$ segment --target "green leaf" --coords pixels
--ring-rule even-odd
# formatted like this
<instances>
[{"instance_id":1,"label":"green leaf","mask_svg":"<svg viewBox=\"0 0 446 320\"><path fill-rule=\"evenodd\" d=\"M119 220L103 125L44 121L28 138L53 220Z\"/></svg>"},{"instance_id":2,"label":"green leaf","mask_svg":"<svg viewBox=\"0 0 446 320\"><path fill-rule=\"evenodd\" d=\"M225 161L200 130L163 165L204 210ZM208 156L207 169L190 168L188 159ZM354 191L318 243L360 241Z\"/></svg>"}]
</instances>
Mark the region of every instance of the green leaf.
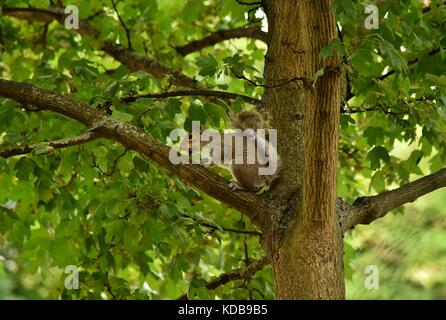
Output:
<instances>
[{"instance_id":1,"label":"green leaf","mask_svg":"<svg viewBox=\"0 0 446 320\"><path fill-rule=\"evenodd\" d=\"M207 114L211 120L211 123L216 127L220 127L221 123L225 123L227 119L227 115L225 109L222 107L216 104L212 103L207 103L203 106Z\"/></svg>"},{"instance_id":2,"label":"green leaf","mask_svg":"<svg viewBox=\"0 0 446 320\"><path fill-rule=\"evenodd\" d=\"M381 159L385 162L389 162L390 161L390 157L388 153L387 149L381 146L375 146L368 154L367 159L370 160L370 169L375 170L381 167Z\"/></svg>"},{"instance_id":3,"label":"green leaf","mask_svg":"<svg viewBox=\"0 0 446 320\"><path fill-rule=\"evenodd\" d=\"M188 0L183 10L188 13L184 15L184 19L186 23L191 23L197 20L199 15L200 11L203 7L204 6L203 1L199 0Z\"/></svg>"},{"instance_id":4,"label":"green leaf","mask_svg":"<svg viewBox=\"0 0 446 320\"><path fill-rule=\"evenodd\" d=\"M383 40L380 45L381 50L385 52L389 58L392 66L394 68L398 71L402 71L405 66L405 61L398 50L394 47L394 45L384 40Z\"/></svg>"},{"instance_id":5,"label":"green leaf","mask_svg":"<svg viewBox=\"0 0 446 320\"><path fill-rule=\"evenodd\" d=\"M380 192L384 191L385 187L385 182L384 177L382 172L379 171L374 174L372 179L371 182L371 187L372 187L376 190L374 191Z\"/></svg>"},{"instance_id":6,"label":"green leaf","mask_svg":"<svg viewBox=\"0 0 446 320\"><path fill-rule=\"evenodd\" d=\"M168 257L171 255L171 248L170 244L169 244L165 242L161 242L158 244L158 248L160 252L163 256Z\"/></svg>"},{"instance_id":7,"label":"green leaf","mask_svg":"<svg viewBox=\"0 0 446 320\"><path fill-rule=\"evenodd\" d=\"M164 108L171 118L173 118L176 114L181 113L181 108L182 103L180 100L176 99L169 99L165 105L165 107Z\"/></svg>"},{"instance_id":8,"label":"green leaf","mask_svg":"<svg viewBox=\"0 0 446 320\"><path fill-rule=\"evenodd\" d=\"M371 146L378 144L382 142L384 138L384 129L380 127L375 127L371 126L373 127L368 127L364 132L364 136L367 137L367 143Z\"/></svg>"},{"instance_id":9,"label":"green leaf","mask_svg":"<svg viewBox=\"0 0 446 320\"><path fill-rule=\"evenodd\" d=\"M20 217L12 210L1 205L0 206L0 214L3 213L10 217L11 218L15 220L20 220Z\"/></svg>"},{"instance_id":10,"label":"green leaf","mask_svg":"<svg viewBox=\"0 0 446 320\"><path fill-rule=\"evenodd\" d=\"M351 265L353 260L355 256L355 251L351 245L346 242L344 242L344 263L345 269L344 271L346 279L350 280L350 282L353 278L353 273L354 271Z\"/></svg>"},{"instance_id":11,"label":"green leaf","mask_svg":"<svg viewBox=\"0 0 446 320\"><path fill-rule=\"evenodd\" d=\"M180 212L178 210L173 204L169 203L167 204L161 204L159 208L159 212L162 214L165 219L171 220L175 220L180 216Z\"/></svg>"},{"instance_id":12,"label":"green leaf","mask_svg":"<svg viewBox=\"0 0 446 320\"><path fill-rule=\"evenodd\" d=\"M199 296L199 291L200 289L205 287L206 283L206 281L199 276L195 276L191 281L188 293L188 298L191 299L195 298L198 294Z\"/></svg>"},{"instance_id":13,"label":"green leaf","mask_svg":"<svg viewBox=\"0 0 446 320\"><path fill-rule=\"evenodd\" d=\"M200 72L198 73L202 76L209 76L211 77L215 75L218 65L218 63L212 55L208 54L207 56L200 56L196 58L196 63L200 68Z\"/></svg>"},{"instance_id":14,"label":"green leaf","mask_svg":"<svg viewBox=\"0 0 446 320\"><path fill-rule=\"evenodd\" d=\"M150 170L150 163L147 161L137 156L133 158L133 163L136 169L142 172L149 172Z\"/></svg>"},{"instance_id":15,"label":"green leaf","mask_svg":"<svg viewBox=\"0 0 446 320\"><path fill-rule=\"evenodd\" d=\"M325 59L331 56L334 52L335 49L337 53L340 58L346 54L344 46L340 41L338 38L334 38L322 49L320 53L320 58Z\"/></svg>"},{"instance_id":16,"label":"green leaf","mask_svg":"<svg viewBox=\"0 0 446 320\"><path fill-rule=\"evenodd\" d=\"M208 116L205 109L204 109L202 104L201 103L197 101L193 101L190 106L188 110L188 115L192 121L200 121L201 125L205 125L207 121Z\"/></svg>"},{"instance_id":17,"label":"green leaf","mask_svg":"<svg viewBox=\"0 0 446 320\"><path fill-rule=\"evenodd\" d=\"M349 123L355 124L355 120L349 115L342 114L340 117L340 121L341 127L342 129L346 129L349 125Z\"/></svg>"},{"instance_id":18,"label":"green leaf","mask_svg":"<svg viewBox=\"0 0 446 320\"><path fill-rule=\"evenodd\" d=\"M36 166L33 160L30 159L26 157L22 157L15 165L13 169L17 171L17 178L18 178L23 181L29 181L30 177L34 170Z\"/></svg>"}]
</instances>

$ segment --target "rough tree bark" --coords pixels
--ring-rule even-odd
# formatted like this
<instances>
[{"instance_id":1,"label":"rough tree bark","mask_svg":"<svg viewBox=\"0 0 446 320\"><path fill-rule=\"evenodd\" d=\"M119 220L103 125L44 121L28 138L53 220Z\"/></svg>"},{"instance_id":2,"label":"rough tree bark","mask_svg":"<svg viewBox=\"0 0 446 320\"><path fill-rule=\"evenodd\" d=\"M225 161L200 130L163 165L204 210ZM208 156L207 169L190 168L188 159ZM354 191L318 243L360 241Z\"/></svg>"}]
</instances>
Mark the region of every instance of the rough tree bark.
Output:
<instances>
[{"instance_id":1,"label":"rough tree bark","mask_svg":"<svg viewBox=\"0 0 446 320\"><path fill-rule=\"evenodd\" d=\"M276 298L281 299L344 299L344 287L341 231L336 214L336 182L340 88L340 77L339 64L335 57L322 61L319 56L320 51L336 36L336 28L334 16L330 9L330 0L305 1L273 0L265 2L268 21L268 51L265 62L265 73L266 87L264 99L272 117L274 128L278 128L279 152L282 158L281 181L274 191L270 209L272 219L271 228L264 242L272 261L276 285ZM320 78L315 77L316 72L323 69L324 73Z\"/></svg>"}]
</instances>

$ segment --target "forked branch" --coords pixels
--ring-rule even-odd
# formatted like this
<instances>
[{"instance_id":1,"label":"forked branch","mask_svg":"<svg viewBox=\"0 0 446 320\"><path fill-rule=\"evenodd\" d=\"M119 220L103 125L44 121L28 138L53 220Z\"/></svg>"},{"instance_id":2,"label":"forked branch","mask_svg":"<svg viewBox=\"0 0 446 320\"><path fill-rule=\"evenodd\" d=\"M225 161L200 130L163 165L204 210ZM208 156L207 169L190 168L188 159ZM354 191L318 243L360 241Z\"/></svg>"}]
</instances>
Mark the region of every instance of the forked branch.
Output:
<instances>
[{"instance_id":1,"label":"forked branch","mask_svg":"<svg viewBox=\"0 0 446 320\"><path fill-rule=\"evenodd\" d=\"M59 149L82 144L96 139L100 136L95 132L89 132L72 138L70 138L55 140L47 142L43 142L15 147L6 147L0 148L0 157L4 158L8 158L14 156L27 154L31 153L36 150L40 147L42 147L42 153L51 153L55 149Z\"/></svg>"},{"instance_id":2,"label":"forked branch","mask_svg":"<svg viewBox=\"0 0 446 320\"><path fill-rule=\"evenodd\" d=\"M173 164L169 158L171 148L149 136L136 127L116 120L106 114L105 110L95 109L85 104L76 101L66 96L28 84L5 80L0 80L0 96L12 99L22 104L33 105L42 110L46 110L61 114L84 124L100 137L120 142L129 150L137 151L141 155L153 161L192 186L196 187L216 199L246 214L252 222L262 229L266 226L267 214L267 206L263 198L253 193L240 191L234 192L228 186L228 181L216 174L211 172L202 166L187 164Z\"/></svg>"}]
</instances>

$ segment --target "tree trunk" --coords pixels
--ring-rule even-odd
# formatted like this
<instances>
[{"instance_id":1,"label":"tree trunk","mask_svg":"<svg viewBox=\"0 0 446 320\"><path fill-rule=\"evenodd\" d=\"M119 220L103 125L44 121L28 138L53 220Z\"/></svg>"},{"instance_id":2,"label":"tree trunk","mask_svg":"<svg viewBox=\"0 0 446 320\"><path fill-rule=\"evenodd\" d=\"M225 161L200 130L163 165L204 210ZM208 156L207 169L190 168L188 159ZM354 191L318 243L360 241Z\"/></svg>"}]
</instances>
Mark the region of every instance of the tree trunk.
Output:
<instances>
[{"instance_id":1,"label":"tree trunk","mask_svg":"<svg viewBox=\"0 0 446 320\"><path fill-rule=\"evenodd\" d=\"M269 26L268 33L268 51L265 62L265 73L266 87L264 99L272 117L272 127L278 129L278 148L282 164L280 181L273 189L269 208L271 218L270 229L266 233L264 245L271 259L276 283L276 299L343 299L345 295L343 268L343 249L341 232L336 214L336 185L339 113L340 99L340 68L338 59L335 54L325 60L321 59L319 53L336 35L336 26L329 0L273 0L265 3ZM316 71L323 69L323 75L316 77Z\"/></svg>"}]
</instances>

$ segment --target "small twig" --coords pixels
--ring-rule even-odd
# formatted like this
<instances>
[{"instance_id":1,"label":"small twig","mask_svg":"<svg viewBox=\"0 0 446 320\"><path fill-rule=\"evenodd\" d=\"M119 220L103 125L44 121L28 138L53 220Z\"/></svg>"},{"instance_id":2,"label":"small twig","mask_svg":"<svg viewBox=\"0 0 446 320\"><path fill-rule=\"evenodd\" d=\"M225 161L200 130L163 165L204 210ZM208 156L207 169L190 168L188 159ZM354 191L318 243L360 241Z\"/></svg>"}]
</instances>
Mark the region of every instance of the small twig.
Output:
<instances>
[{"instance_id":1,"label":"small twig","mask_svg":"<svg viewBox=\"0 0 446 320\"><path fill-rule=\"evenodd\" d=\"M116 7L114 0L110 0L116 13L121 24L125 31L127 39L128 45L128 49L132 50L131 40L130 35L130 29L126 27L126 26L123 20Z\"/></svg>"},{"instance_id":2,"label":"small twig","mask_svg":"<svg viewBox=\"0 0 446 320\"><path fill-rule=\"evenodd\" d=\"M259 84L243 75L238 75L233 72L231 73L238 79L247 81L253 85L257 87L268 88L276 88L284 86L288 84L296 81L300 81L304 83L305 86L309 87L311 82L308 78L304 77L295 77L290 79L284 80L281 82L277 84L269 85Z\"/></svg>"},{"instance_id":3,"label":"small twig","mask_svg":"<svg viewBox=\"0 0 446 320\"><path fill-rule=\"evenodd\" d=\"M348 71L348 63L347 54L345 54L343 58L343 62L346 66L347 67L345 71L346 79L346 93L344 97L344 102L347 103L347 101L351 99L354 95L352 93L351 82ZM339 26L336 22L336 26L338 34L339 39L342 45L345 47L345 45L342 31L341 31Z\"/></svg>"},{"instance_id":4,"label":"small twig","mask_svg":"<svg viewBox=\"0 0 446 320\"><path fill-rule=\"evenodd\" d=\"M230 232L242 234L249 235L261 236L263 234L261 232L248 230L241 230L230 228L220 227L209 223L203 222L196 218L186 214L185 214L180 215L184 218L192 220L196 222L200 225L209 228L213 230Z\"/></svg>"},{"instance_id":5,"label":"small twig","mask_svg":"<svg viewBox=\"0 0 446 320\"><path fill-rule=\"evenodd\" d=\"M396 72L394 69L384 74L377 78L378 81L381 81L387 78L395 73ZM428 56L432 56L440 52L440 48L436 48L438 49L434 49L427 53ZM418 62L419 61L419 57L416 58L408 62L408 66L412 65Z\"/></svg>"},{"instance_id":6,"label":"small twig","mask_svg":"<svg viewBox=\"0 0 446 320\"><path fill-rule=\"evenodd\" d=\"M311 82L308 78L304 77L296 77L286 80L283 81L283 82L276 85L264 86L266 88L276 88L281 87L288 84L293 82L300 81L306 86L310 86Z\"/></svg>"},{"instance_id":7,"label":"small twig","mask_svg":"<svg viewBox=\"0 0 446 320\"><path fill-rule=\"evenodd\" d=\"M369 107L371 108L361 109L347 109L342 111L341 113L351 114L358 113L368 112L375 111L381 111L386 114L389 115L401 115L410 113L406 111L398 112L387 111L384 107Z\"/></svg>"},{"instance_id":8,"label":"small twig","mask_svg":"<svg viewBox=\"0 0 446 320\"><path fill-rule=\"evenodd\" d=\"M386 110L392 108L387 106L382 105L378 105L376 106L363 109L355 108L350 109L341 107L341 113L343 114L347 114L362 113L367 112L380 111L388 115L402 115L409 114L409 111L387 111L389 110ZM430 102L435 98L431 97L425 98L427 97L423 96L409 101L400 102L403 104L408 105L409 110L411 107L409 104L416 102Z\"/></svg>"},{"instance_id":9,"label":"small twig","mask_svg":"<svg viewBox=\"0 0 446 320\"><path fill-rule=\"evenodd\" d=\"M59 149L71 146L78 145L94 140L100 137L97 132L88 132L88 133L77 136L76 137L57 140L46 142L37 143L18 147L7 147L0 149L0 157L4 158L31 153L33 151L38 147L44 145L48 147L48 153L55 149Z\"/></svg>"},{"instance_id":10,"label":"small twig","mask_svg":"<svg viewBox=\"0 0 446 320\"><path fill-rule=\"evenodd\" d=\"M112 176L114 173L116 169L117 162L123 157L124 157L127 152L127 149L125 149L123 153L120 155L113 161L111 169L107 172L103 171L98 164L97 164L95 155L93 153L93 157L92 159L93 163L93 167L98 169L101 173L102 174L108 177Z\"/></svg>"},{"instance_id":11,"label":"small twig","mask_svg":"<svg viewBox=\"0 0 446 320\"><path fill-rule=\"evenodd\" d=\"M104 15L104 11L105 10L101 9L97 11L92 14L85 19L85 21L90 21L98 16L102 15L103 13Z\"/></svg>"},{"instance_id":12,"label":"small twig","mask_svg":"<svg viewBox=\"0 0 446 320\"><path fill-rule=\"evenodd\" d=\"M243 5L252 6L252 5L256 6L260 6L261 7L263 5L262 2L258 1L260 2L246 2L239 0L235 0L238 4Z\"/></svg>"},{"instance_id":13,"label":"small twig","mask_svg":"<svg viewBox=\"0 0 446 320\"><path fill-rule=\"evenodd\" d=\"M245 257L244 261L246 265L249 265L250 262L249 255L248 247L247 242L247 238L245 235L243 243L244 247L244 253Z\"/></svg>"},{"instance_id":14,"label":"small twig","mask_svg":"<svg viewBox=\"0 0 446 320\"><path fill-rule=\"evenodd\" d=\"M47 46L47 35L49 23L45 23L45 24L43 28L41 40L42 46L45 49Z\"/></svg>"},{"instance_id":15,"label":"small twig","mask_svg":"<svg viewBox=\"0 0 446 320\"><path fill-rule=\"evenodd\" d=\"M252 84L253 86L258 87L265 87L265 85L261 84L259 84L243 75L239 75L235 73L231 70L231 73L238 79L246 81Z\"/></svg>"},{"instance_id":16,"label":"small twig","mask_svg":"<svg viewBox=\"0 0 446 320\"><path fill-rule=\"evenodd\" d=\"M154 108L149 107L147 108L143 111L138 114L135 118L135 122L138 124L143 125L141 121L142 117L147 113L151 111Z\"/></svg>"},{"instance_id":17,"label":"small twig","mask_svg":"<svg viewBox=\"0 0 446 320\"><path fill-rule=\"evenodd\" d=\"M132 96L120 99L119 101L124 103L128 103L136 101L137 99L146 98L163 99L171 97L184 96L200 96L213 97L223 99L235 99L240 98L246 102L255 105L261 105L261 100L255 98L240 94L222 91L214 90L199 89L197 90L189 90L169 91L161 93L153 94L147 94L136 96Z\"/></svg>"},{"instance_id":18,"label":"small twig","mask_svg":"<svg viewBox=\"0 0 446 320\"><path fill-rule=\"evenodd\" d=\"M115 295L112 291L110 283L107 282L105 285L106 288L110 295L112 296L113 300L116 300L116 296Z\"/></svg>"}]
</instances>

